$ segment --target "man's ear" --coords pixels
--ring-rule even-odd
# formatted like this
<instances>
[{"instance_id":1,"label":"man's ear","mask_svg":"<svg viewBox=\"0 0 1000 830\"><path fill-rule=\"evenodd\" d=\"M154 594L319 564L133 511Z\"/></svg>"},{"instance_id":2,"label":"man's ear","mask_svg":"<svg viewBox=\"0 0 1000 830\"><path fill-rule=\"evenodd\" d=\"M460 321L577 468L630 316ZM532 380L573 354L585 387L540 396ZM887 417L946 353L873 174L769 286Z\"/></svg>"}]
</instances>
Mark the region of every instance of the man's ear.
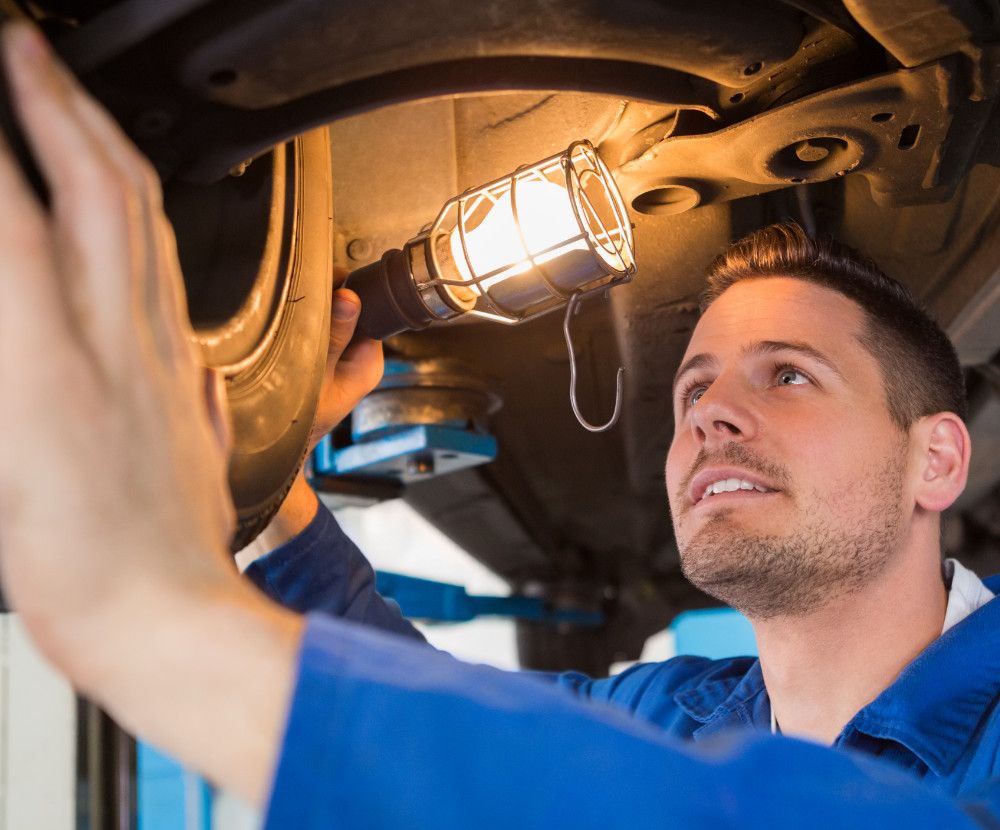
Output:
<instances>
[{"instance_id":1,"label":"man's ear","mask_svg":"<svg viewBox=\"0 0 1000 830\"><path fill-rule=\"evenodd\" d=\"M971 442L965 423L956 415L948 411L921 418L915 425L911 434L915 441L914 447L919 453L917 470L919 474L915 484L915 500L921 508L934 512L941 512L951 505L965 488L968 474Z\"/></svg>"}]
</instances>

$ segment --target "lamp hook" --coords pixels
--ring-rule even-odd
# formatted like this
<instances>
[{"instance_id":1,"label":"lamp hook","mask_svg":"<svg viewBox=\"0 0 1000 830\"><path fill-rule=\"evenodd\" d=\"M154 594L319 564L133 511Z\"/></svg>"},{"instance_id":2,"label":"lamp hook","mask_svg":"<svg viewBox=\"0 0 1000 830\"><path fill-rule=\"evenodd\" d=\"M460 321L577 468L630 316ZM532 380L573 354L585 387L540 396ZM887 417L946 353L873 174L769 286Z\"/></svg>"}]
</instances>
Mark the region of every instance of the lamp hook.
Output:
<instances>
[{"instance_id":1,"label":"lamp hook","mask_svg":"<svg viewBox=\"0 0 1000 830\"><path fill-rule=\"evenodd\" d=\"M616 398L614 410L610 419L604 425L594 425L588 422L581 413L578 406L576 395L576 388L577 374L576 361L570 329L570 320L575 312L584 292L576 291L571 296L567 305L563 323L563 331L568 351L570 370L570 402L573 413L582 427L593 433L603 432L612 428L617 422L620 416L623 393L623 380L624 368L619 365L616 381Z\"/></svg>"}]
</instances>

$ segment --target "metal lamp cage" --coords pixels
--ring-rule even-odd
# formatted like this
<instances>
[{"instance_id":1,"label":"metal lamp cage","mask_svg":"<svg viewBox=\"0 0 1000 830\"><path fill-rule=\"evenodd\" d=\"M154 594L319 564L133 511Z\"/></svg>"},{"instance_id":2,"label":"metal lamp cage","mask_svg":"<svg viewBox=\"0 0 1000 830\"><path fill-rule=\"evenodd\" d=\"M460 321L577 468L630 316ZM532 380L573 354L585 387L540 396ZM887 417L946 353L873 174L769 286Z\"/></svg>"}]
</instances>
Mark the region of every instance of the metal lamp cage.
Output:
<instances>
[{"instance_id":1,"label":"metal lamp cage","mask_svg":"<svg viewBox=\"0 0 1000 830\"><path fill-rule=\"evenodd\" d=\"M417 288L431 313L443 320L464 312L506 323L521 323L566 304L573 297L629 281L635 272L634 240L625 205L608 169L589 140L572 143L567 150L464 193L447 202L433 224L406 246L413 252L422 247L426 268L413 268ZM491 222L516 229L507 262L481 273L472 250L473 237L489 216ZM524 202L538 189L546 189L553 215L527 217ZM537 229L522 224L530 219L549 232L553 222L566 228L557 239L539 247Z\"/></svg>"}]
</instances>

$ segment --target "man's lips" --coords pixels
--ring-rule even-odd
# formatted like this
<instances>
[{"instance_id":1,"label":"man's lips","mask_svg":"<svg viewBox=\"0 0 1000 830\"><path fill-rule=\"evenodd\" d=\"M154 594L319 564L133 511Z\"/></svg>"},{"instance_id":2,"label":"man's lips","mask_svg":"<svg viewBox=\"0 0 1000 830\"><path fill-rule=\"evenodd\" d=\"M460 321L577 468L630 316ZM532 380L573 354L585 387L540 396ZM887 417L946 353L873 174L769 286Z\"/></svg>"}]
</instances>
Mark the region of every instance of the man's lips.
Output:
<instances>
[{"instance_id":1,"label":"man's lips","mask_svg":"<svg viewBox=\"0 0 1000 830\"><path fill-rule=\"evenodd\" d=\"M728 495L761 496L780 491L778 487L760 475L738 467L719 467L713 466L705 469L695 476L688 488L687 495L689 504L696 505L701 502ZM706 495L709 487L723 491ZM732 489L732 482L739 482L738 489Z\"/></svg>"}]
</instances>

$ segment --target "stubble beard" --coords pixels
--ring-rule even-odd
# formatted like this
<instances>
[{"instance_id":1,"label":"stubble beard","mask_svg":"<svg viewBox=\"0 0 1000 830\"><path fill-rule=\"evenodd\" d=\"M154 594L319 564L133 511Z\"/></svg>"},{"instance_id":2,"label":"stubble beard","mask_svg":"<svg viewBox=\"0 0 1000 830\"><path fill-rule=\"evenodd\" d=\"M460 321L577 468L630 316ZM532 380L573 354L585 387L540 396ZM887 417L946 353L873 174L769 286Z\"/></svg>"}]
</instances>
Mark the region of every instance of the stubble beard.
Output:
<instances>
[{"instance_id":1,"label":"stubble beard","mask_svg":"<svg viewBox=\"0 0 1000 830\"><path fill-rule=\"evenodd\" d=\"M849 520L835 520L824 508L824 495L814 492L804 505L798 498L797 523L786 535L749 534L734 517L736 509L724 510L711 517L693 537L680 547L682 572L695 586L755 619L805 615L826 603L856 593L885 570L899 548L903 523L901 496L904 478L905 453L891 454L883 466L860 476L848 494L837 494L846 501L840 512ZM809 503L820 509L809 510Z\"/></svg>"}]
</instances>

